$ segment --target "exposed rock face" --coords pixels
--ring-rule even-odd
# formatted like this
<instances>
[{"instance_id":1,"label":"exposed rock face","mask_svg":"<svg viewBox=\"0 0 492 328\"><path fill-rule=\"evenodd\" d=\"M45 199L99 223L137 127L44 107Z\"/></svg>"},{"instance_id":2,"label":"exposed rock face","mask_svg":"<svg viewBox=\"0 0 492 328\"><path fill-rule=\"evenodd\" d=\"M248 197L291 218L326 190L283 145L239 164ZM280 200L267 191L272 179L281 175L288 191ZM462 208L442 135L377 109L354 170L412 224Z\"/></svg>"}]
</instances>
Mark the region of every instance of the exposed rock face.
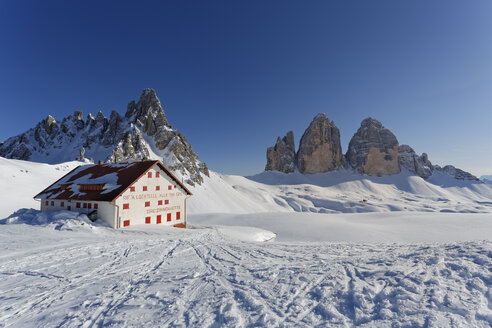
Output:
<instances>
[{"instance_id":1,"label":"exposed rock face","mask_svg":"<svg viewBox=\"0 0 492 328\"><path fill-rule=\"evenodd\" d=\"M404 167L411 172L416 174L425 179L429 178L432 175L433 167L431 163L428 159L426 152L419 156L415 152L410 146L406 145L400 145L398 150L399 162L402 167Z\"/></svg>"},{"instance_id":2,"label":"exposed rock face","mask_svg":"<svg viewBox=\"0 0 492 328\"><path fill-rule=\"evenodd\" d=\"M160 150L165 161L166 166L173 171L181 171L182 174L191 176L187 183L193 185L196 183L201 184L203 180L202 174L208 176L208 169L205 163L201 163L184 135L172 128L169 124L165 115L159 99L153 89L145 89L137 103L133 101L128 104L125 116L130 122L141 128L144 133L153 138L155 147Z\"/></svg>"},{"instance_id":3,"label":"exposed rock face","mask_svg":"<svg viewBox=\"0 0 492 328\"><path fill-rule=\"evenodd\" d=\"M278 137L275 146L267 148L267 163L265 169L267 171L279 171L285 173L289 173L294 172L295 166L295 148L293 132L289 131L286 136L282 138Z\"/></svg>"},{"instance_id":4,"label":"exposed rock face","mask_svg":"<svg viewBox=\"0 0 492 328\"><path fill-rule=\"evenodd\" d=\"M334 122L329 120L325 114L318 114L313 120L302 136L297 155L297 167L299 171L304 174L320 173L330 171L342 166L342 153L340 139L340 133Z\"/></svg>"},{"instance_id":5,"label":"exposed rock face","mask_svg":"<svg viewBox=\"0 0 492 328\"><path fill-rule=\"evenodd\" d=\"M92 158L114 162L152 158L159 159L171 170L184 178L185 182L191 185L203 183L203 176L209 174L206 164L199 161L191 146L182 134L170 126L160 102L153 89L145 89L137 103L133 101L129 103L125 117L120 116L115 110L111 113L109 121L101 111L95 117L90 113L84 121L83 112L78 111L58 122L50 115L33 128L20 135L8 139L0 145L0 156L10 158L51 163L58 163L83 158Z\"/></svg>"},{"instance_id":6,"label":"exposed rock face","mask_svg":"<svg viewBox=\"0 0 492 328\"><path fill-rule=\"evenodd\" d=\"M371 118L363 119L360 127L351 139L346 156L349 165L360 173L376 176L388 175L395 174L400 172L400 166L398 158L398 141L392 132L384 127L379 121Z\"/></svg>"}]
</instances>

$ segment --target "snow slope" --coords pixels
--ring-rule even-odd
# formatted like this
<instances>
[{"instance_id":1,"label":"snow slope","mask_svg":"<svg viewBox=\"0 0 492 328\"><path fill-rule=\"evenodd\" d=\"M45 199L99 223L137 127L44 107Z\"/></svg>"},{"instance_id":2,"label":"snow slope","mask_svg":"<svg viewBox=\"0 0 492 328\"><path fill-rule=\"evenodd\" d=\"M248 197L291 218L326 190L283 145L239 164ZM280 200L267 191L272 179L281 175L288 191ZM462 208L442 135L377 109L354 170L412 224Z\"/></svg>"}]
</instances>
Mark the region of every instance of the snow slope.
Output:
<instances>
[{"instance_id":1,"label":"snow slope","mask_svg":"<svg viewBox=\"0 0 492 328\"><path fill-rule=\"evenodd\" d=\"M492 213L492 186L482 183L455 180L445 173L436 172L427 181L406 171L396 175L381 177L372 177L342 170L323 174L303 175L298 173L288 174L277 172L264 172L256 176L246 177L226 175L210 172L210 178L204 177L205 181L201 186L189 187L194 194L188 201L188 212L192 214L215 213L232 213L237 214L277 212L346 213L404 211L474 213ZM18 209L26 207L38 208L39 204L31 198L79 164L84 164L80 162L71 162L55 165L0 158L0 178L8 187L8 191L0 201L0 218L6 217Z\"/></svg>"},{"instance_id":2,"label":"snow slope","mask_svg":"<svg viewBox=\"0 0 492 328\"><path fill-rule=\"evenodd\" d=\"M483 183L457 180L442 172L436 172L427 181L406 171L396 175L380 177L372 177L355 173L351 171L340 170L321 174L303 175L299 173L288 174L270 171L250 177L235 176L212 173L210 179L205 179L205 184L192 189L194 195L188 200L189 212L198 214L207 213L236 213L285 212L342 213L405 211L475 213L492 213L492 186Z\"/></svg>"},{"instance_id":3,"label":"snow slope","mask_svg":"<svg viewBox=\"0 0 492 328\"><path fill-rule=\"evenodd\" d=\"M85 163L76 161L53 165L19 160L7 159L0 157L0 180L3 186L2 196L0 202L0 218L4 218L20 208L34 208L39 209L39 202L33 199L34 196L76 167Z\"/></svg>"}]
</instances>

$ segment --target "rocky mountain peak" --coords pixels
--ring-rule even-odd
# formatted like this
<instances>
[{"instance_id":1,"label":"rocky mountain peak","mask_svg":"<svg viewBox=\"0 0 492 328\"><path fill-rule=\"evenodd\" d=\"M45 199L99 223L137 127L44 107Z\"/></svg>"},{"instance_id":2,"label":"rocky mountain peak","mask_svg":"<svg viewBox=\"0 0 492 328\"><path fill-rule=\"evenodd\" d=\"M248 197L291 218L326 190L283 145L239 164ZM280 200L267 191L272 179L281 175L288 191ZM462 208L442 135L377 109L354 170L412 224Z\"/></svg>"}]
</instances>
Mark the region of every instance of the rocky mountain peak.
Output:
<instances>
[{"instance_id":1,"label":"rocky mountain peak","mask_svg":"<svg viewBox=\"0 0 492 328\"><path fill-rule=\"evenodd\" d=\"M159 99L153 89L145 89L142 93L138 102L132 101L128 105L125 117L120 116L116 111L112 111L109 119L99 110L96 117L89 113L85 121L81 111L76 111L58 123L51 115L40 122L33 128L19 135L8 139L0 145L0 156L18 159L54 163L92 157L97 160L102 160L115 162L153 158L162 160L164 164L187 183L191 185L200 184L204 181L202 175L208 176L209 172L205 163L200 162L186 138L169 124ZM66 145L71 145L69 150Z\"/></svg>"},{"instance_id":2,"label":"rocky mountain peak","mask_svg":"<svg viewBox=\"0 0 492 328\"><path fill-rule=\"evenodd\" d=\"M267 149L267 162L265 170L270 171L274 170L286 173L294 172L295 166L295 158L296 154L295 151L294 136L292 131L290 131L281 139L279 136L275 145Z\"/></svg>"},{"instance_id":3,"label":"rocky mountain peak","mask_svg":"<svg viewBox=\"0 0 492 328\"><path fill-rule=\"evenodd\" d=\"M361 173L376 176L395 174L400 172L400 166L398 158L398 141L394 134L378 121L370 117L363 120L360 127L351 139L346 156L349 165L357 171Z\"/></svg>"},{"instance_id":4,"label":"rocky mountain peak","mask_svg":"<svg viewBox=\"0 0 492 328\"><path fill-rule=\"evenodd\" d=\"M340 139L340 132L332 120L331 122L323 112L315 116L313 120L305 131L301 139L297 156L297 167L300 173L318 173L330 171L342 166L343 160Z\"/></svg>"},{"instance_id":5,"label":"rocky mountain peak","mask_svg":"<svg viewBox=\"0 0 492 328\"><path fill-rule=\"evenodd\" d=\"M168 122L160 101L156 94L155 90L148 88L143 90L143 91L138 102L136 103L132 100L128 105L125 117L134 123L136 123L144 127L144 132L152 136L156 125L161 125L170 126Z\"/></svg>"},{"instance_id":6,"label":"rocky mountain peak","mask_svg":"<svg viewBox=\"0 0 492 328\"><path fill-rule=\"evenodd\" d=\"M430 162L426 153L419 156L413 149L413 148L407 145L400 145L398 152L399 162L402 167L404 167L411 172L418 175L423 178L426 179L432 175L433 167L432 163Z\"/></svg>"}]
</instances>

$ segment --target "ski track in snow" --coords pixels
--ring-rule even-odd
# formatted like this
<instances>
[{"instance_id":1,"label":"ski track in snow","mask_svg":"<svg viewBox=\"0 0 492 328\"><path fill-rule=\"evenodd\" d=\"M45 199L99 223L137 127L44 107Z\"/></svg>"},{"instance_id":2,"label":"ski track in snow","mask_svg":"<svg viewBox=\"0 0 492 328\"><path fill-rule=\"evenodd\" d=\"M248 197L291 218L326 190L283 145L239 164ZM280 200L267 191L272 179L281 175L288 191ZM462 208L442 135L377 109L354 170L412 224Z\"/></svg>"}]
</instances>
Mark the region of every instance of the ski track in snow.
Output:
<instances>
[{"instance_id":1,"label":"ski track in snow","mask_svg":"<svg viewBox=\"0 0 492 328\"><path fill-rule=\"evenodd\" d=\"M77 233L77 238L72 238L73 231L57 232L59 237L44 239L45 247L41 250L19 244L3 253L0 259L0 327L103 327L138 326L249 327L253 326L286 327L364 326L371 327L428 327L439 326L462 327L489 327L492 323L492 241L427 244L294 243L262 243L240 242L224 237L215 229L193 229L177 233L173 229L141 236L138 232L95 234L89 232ZM20 225L8 229L23 229ZM40 243L44 237L36 236Z\"/></svg>"}]
</instances>

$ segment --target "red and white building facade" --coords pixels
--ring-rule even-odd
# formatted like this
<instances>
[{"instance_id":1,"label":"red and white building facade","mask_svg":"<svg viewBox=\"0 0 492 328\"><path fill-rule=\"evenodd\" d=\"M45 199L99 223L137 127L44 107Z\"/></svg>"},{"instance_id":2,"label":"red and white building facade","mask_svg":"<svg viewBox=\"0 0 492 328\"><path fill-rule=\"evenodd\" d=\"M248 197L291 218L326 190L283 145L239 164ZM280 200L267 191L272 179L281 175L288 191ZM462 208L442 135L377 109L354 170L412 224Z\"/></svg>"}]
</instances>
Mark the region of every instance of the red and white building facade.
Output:
<instances>
[{"instance_id":1,"label":"red and white building facade","mask_svg":"<svg viewBox=\"0 0 492 328\"><path fill-rule=\"evenodd\" d=\"M76 168L33 198L41 200L41 211L51 211L66 210L79 212L104 221L115 228L149 224L156 225L169 225L179 227L186 227L186 200L192 194L182 182L178 179L159 161L143 161L136 162L113 164L84 165Z\"/></svg>"}]
</instances>

